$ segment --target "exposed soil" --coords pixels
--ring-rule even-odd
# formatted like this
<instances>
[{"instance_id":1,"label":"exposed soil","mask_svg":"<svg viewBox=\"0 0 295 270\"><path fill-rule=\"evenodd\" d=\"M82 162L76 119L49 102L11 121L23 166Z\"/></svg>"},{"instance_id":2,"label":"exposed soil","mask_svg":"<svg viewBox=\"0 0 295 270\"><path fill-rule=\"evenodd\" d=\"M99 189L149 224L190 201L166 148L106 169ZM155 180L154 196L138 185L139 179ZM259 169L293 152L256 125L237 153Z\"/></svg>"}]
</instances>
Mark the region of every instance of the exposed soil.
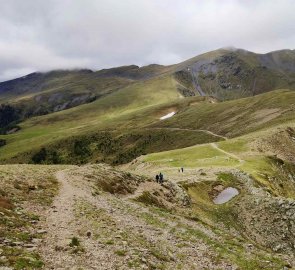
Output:
<instances>
[{"instance_id":1,"label":"exposed soil","mask_svg":"<svg viewBox=\"0 0 295 270\"><path fill-rule=\"evenodd\" d=\"M158 189L166 189L158 184L150 182L141 183L134 194L121 197L102 192L98 196L93 193L96 189L96 180L88 177L95 172L95 168L89 166L58 172L56 176L61 185L60 192L55 199L52 207L44 215L42 226L47 232L40 250L46 264L46 269L129 269L133 267L143 269L159 269L164 266L168 269L187 269L186 267L193 269L236 269L235 266L223 260L217 262L213 258L218 255L201 239L196 240L182 239L177 235L188 225L196 230L201 231L214 239L216 237L213 232L209 231L199 224L190 222L179 216L173 216L168 214L165 218L139 203L130 200L141 195L143 191L147 192ZM77 237L81 244L75 248L69 246L73 237ZM171 230L176 231L171 234Z\"/></svg>"}]
</instances>

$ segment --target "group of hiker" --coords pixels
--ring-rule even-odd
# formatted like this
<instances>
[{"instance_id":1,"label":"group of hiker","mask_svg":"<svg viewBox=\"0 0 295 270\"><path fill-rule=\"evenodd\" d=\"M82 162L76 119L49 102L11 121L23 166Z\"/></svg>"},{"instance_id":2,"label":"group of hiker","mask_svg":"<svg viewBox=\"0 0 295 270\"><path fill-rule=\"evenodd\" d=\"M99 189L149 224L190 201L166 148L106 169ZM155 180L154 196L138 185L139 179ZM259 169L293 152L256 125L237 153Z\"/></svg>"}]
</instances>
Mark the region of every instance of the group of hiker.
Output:
<instances>
[{"instance_id":1,"label":"group of hiker","mask_svg":"<svg viewBox=\"0 0 295 270\"><path fill-rule=\"evenodd\" d=\"M162 173L160 172L161 173L157 174L155 178L157 183L161 184L162 185L164 181L164 177ZM182 173L184 172L184 168L182 166L178 171Z\"/></svg>"},{"instance_id":2,"label":"group of hiker","mask_svg":"<svg viewBox=\"0 0 295 270\"><path fill-rule=\"evenodd\" d=\"M156 177L156 182L162 185L164 180L164 177L162 173L160 171L160 174L157 174Z\"/></svg>"}]
</instances>

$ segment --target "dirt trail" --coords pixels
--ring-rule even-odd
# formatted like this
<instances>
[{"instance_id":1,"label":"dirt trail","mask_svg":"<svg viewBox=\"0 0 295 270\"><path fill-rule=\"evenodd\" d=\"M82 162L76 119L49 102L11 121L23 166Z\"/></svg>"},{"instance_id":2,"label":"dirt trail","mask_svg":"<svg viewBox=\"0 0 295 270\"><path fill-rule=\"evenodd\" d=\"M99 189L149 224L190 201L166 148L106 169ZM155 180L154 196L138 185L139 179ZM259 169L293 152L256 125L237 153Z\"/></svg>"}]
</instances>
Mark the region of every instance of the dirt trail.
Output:
<instances>
[{"instance_id":1,"label":"dirt trail","mask_svg":"<svg viewBox=\"0 0 295 270\"><path fill-rule=\"evenodd\" d=\"M140 269L156 269L165 263L167 269L175 269L179 263L188 266L192 269L221 269L225 262L214 263L211 258L215 256L205 243L200 238L191 243L186 240L179 239L176 233L187 226L191 226L215 238L214 233L208 230L201 225L182 218L173 216L164 218L143 205L130 200L143 192L146 188L151 189L155 187L156 183L141 184L135 194L129 197L120 197L104 192L97 195L93 195L94 182L88 179L85 175L92 175L91 166L83 166L57 172L56 176L61 185L59 194L55 199L52 207L44 215L44 220L40 222L41 228L48 232L44 235L44 239L39 249L47 269L130 269L130 264L138 265ZM73 252L73 248L68 246L74 236L80 240L83 251ZM91 237L87 236L87 232L91 232ZM183 258L183 263L177 258ZM175 231L175 235L168 232ZM236 269L230 267L227 269Z\"/></svg>"},{"instance_id":2,"label":"dirt trail","mask_svg":"<svg viewBox=\"0 0 295 270\"><path fill-rule=\"evenodd\" d=\"M221 138L225 140L228 140L228 138L224 136L217 134L208 130L200 129L191 129L181 128L165 127L156 127L151 129L164 129L174 131L176 130L181 131L186 131L199 132L203 132L210 135Z\"/></svg>"},{"instance_id":3,"label":"dirt trail","mask_svg":"<svg viewBox=\"0 0 295 270\"><path fill-rule=\"evenodd\" d=\"M218 147L219 146L215 143L210 143L211 146L215 149L216 149L221 152L233 158L238 160L240 163L244 162L244 160L240 159L241 158L236 155L226 151Z\"/></svg>"},{"instance_id":4,"label":"dirt trail","mask_svg":"<svg viewBox=\"0 0 295 270\"><path fill-rule=\"evenodd\" d=\"M94 255L91 251L95 247L96 243L84 237L83 242L89 251L87 254L87 260L85 260L84 256L76 256L67 252L71 238L78 235L78 230L81 225L79 220L75 219L74 208L75 202L79 199L86 199L89 195L83 190L73 185L67 177L66 171L59 171L56 176L61 185L59 196L56 197L52 207L46 214L47 218L44 227L47 231L45 239L41 248L41 252L49 269L79 269L80 266L84 266L88 269L97 269L95 266L91 265L95 257L99 257L108 256L102 251Z\"/></svg>"}]
</instances>

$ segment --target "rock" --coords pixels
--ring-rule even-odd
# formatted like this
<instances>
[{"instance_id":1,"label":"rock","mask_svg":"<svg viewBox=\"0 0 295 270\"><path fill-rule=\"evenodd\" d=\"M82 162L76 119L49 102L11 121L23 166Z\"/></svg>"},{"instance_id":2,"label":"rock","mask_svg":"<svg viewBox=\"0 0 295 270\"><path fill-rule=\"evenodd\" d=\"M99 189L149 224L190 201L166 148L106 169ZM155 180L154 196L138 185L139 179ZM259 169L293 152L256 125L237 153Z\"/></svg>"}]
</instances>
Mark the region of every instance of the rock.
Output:
<instances>
[{"instance_id":1,"label":"rock","mask_svg":"<svg viewBox=\"0 0 295 270\"><path fill-rule=\"evenodd\" d=\"M42 230L37 230L37 234L43 234L48 233L46 232L48 231L44 230L40 229Z\"/></svg>"},{"instance_id":2,"label":"rock","mask_svg":"<svg viewBox=\"0 0 295 270\"><path fill-rule=\"evenodd\" d=\"M29 185L28 189L32 191L37 189L39 187L35 185Z\"/></svg>"},{"instance_id":3,"label":"rock","mask_svg":"<svg viewBox=\"0 0 295 270\"><path fill-rule=\"evenodd\" d=\"M32 248L36 247L36 245L31 243L27 244L24 244L23 247L28 248Z\"/></svg>"},{"instance_id":4,"label":"rock","mask_svg":"<svg viewBox=\"0 0 295 270\"><path fill-rule=\"evenodd\" d=\"M216 191L221 192L224 188L224 186L220 184L218 185L216 185L213 189Z\"/></svg>"},{"instance_id":5,"label":"rock","mask_svg":"<svg viewBox=\"0 0 295 270\"><path fill-rule=\"evenodd\" d=\"M172 261L175 261L174 255L169 251L168 250L168 255Z\"/></svg>"},{"instance_id":6,"label":"rock","mask_svg":"<svg viewBox=\"0 0 295 270\"><path fill-rule=\"evenodd\" d=\"M54 250L55 248L55 251L63 251L65 249L61 246L55 246Z\"/></svg>"},{"instance_id":7,"label":"rock","mask_svg":"<svg viewBox=\"0 0 295 270\"><path fill-rule=\"evenodd\" d=\"M157 269L157 264L155 262L151 261L149 261L149 264L152 269Z\"/></svg>"},{"instance_id":8,"label":"rock","mask_svg":"<svg viewBox=\"0 0 295 270\"><path fill-rule=\"evenodd\" d=\"M86 235L87 235L88 238L92 237L91 236L91 232L89 230Z\"/></svg>"},{"instance_id":9,"label":"rock","mask_svg":"<svg viewBox=\"0 0 295 270\"><path fill-rule=\"evenodd\" d=\"M282 245L279 244L272 248L273 250L274 251L276 252L280 250L281 248L282 250Z\"/></svg>"},{"instance_id":10,"label":"rock","mask_svg":"<svg viewBox=\"0 0 295 270\"><path fill-rule=\"evenodd\" d=\"M42 239L34 238L33 238L31 242L35 244L41 243L42 241Z\"/></svg>"},{"instance_id":11,"label":"rock","mask_svg":"<svg viewBox=\"0 0 295 270\"><path fill-rule=\"evenodd\" d=\"M23 244L23 242L13 242L9 245L12 246L22 246Z\"/></svg>"},{"instance_id":12,"label":"rock","mask_svg":"<svg viewBox=\"0 0 295 270\"><path fill-rule=\"evenodd\" d=\"M7 262L7 260L6 256L1 256L0 259L2 262ZM12 270L12 268L8 268L8 266L6 269L4 268L6 270Z\"/></svg>"},{"instance_id":13,"label":"rock","mask_svg":"<svg viewBox=\"0 0 295 270\"><path fill-rule=\"evenodd\" d=\"M122 241L123 246L125 247L129 244L128 243L127 241Z\"/></svg>"}]
</instances>

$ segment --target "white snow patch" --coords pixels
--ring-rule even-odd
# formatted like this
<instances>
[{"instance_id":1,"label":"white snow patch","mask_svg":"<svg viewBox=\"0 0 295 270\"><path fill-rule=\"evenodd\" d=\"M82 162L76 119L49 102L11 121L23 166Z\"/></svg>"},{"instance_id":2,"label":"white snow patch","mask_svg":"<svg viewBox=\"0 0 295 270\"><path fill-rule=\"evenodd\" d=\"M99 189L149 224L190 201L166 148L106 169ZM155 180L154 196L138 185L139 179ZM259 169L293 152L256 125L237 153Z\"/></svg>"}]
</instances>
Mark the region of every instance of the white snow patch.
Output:
<instances>
[{"instance_id":1,"label":"white snow patch","mask_svg":"<svg viewBox=\"0 0 295 270\"><path fill-rule=\"evenodd\" d=\"M168 114L161 117L160 120L163 120L171 117L175 115L177 113L175 112L170 112L172 113L168 113Z\"/></svg>"}]
</instances>

